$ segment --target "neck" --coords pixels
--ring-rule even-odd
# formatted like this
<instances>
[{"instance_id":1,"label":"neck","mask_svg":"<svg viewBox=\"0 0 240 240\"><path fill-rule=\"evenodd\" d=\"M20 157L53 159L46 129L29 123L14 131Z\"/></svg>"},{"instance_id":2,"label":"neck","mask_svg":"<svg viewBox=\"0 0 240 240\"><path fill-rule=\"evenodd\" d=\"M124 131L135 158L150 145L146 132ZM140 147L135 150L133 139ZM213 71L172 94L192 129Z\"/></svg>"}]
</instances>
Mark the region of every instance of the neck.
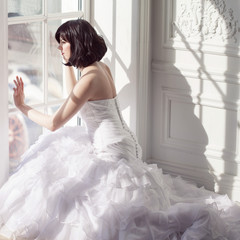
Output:
<instances>
[{"instance_id":1,"label":"neck","mask_svg":"<svg viewBox=\"0 0 240 240\"><path fill-rule=\"evenodd\" d=\"M81 73L81 75L85 74L86 72L89 68L90 66L90 68L94 66L97 66L98 64L99 63L95 62L86 67L80 67L79 69Z\"/></svg>"}]
</instances>

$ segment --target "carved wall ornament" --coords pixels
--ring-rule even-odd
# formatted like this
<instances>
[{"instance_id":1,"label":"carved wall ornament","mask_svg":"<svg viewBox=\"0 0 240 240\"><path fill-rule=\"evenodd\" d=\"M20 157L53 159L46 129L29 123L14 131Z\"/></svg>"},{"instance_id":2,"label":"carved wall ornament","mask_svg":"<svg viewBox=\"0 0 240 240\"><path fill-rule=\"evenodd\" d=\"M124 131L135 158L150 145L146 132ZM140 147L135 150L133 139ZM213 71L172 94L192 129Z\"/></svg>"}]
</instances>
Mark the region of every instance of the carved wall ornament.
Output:
<instances>
[{"instance_id":1,"label":"carved wall ornament","mask_svg":"<svg viewBox=\"0 0 240 240\"><path fill-rule=\"evenodd\" d=\"M219 40L225 42L237 42L238 25L238 21L234 18L234 11L226 6L225 0L191 0L189 1L182 1L176 15L175 30L175 35L180 36L186 38L201 38L201 40Z\"/></svg>"}]
</instances>

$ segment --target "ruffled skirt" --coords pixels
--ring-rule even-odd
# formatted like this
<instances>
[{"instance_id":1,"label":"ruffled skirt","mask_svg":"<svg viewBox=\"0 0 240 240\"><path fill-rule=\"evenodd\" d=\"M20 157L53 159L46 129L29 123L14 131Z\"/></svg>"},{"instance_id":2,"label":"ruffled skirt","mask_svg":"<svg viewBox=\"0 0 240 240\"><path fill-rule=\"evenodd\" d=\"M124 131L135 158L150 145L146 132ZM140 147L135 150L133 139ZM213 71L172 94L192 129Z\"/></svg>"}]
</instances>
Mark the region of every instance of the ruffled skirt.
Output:
<instances>
[{"instance_id":1,"label":"ruffled skirt","mask_svg":"<svg viewBox=\"0 0 240 240\"><path fill-rule=\"evenodd\" d=\"M200 189L184 181L180 178L173 178L167 175L163 175L161 170L155 165L149 165L137 159L127 159L121 158L117 159L112 155L98 154L84 129L80 127L66 127L55 132L44 135L24 154L22 163L0 190L0 234L10 239L65 240L161 240L170 239L174 240L181 239L185 240L202 239L222 239L235 240L240 239L240 208L225 196L217 195L202 188Z\"/></svg>"}]
</instances>

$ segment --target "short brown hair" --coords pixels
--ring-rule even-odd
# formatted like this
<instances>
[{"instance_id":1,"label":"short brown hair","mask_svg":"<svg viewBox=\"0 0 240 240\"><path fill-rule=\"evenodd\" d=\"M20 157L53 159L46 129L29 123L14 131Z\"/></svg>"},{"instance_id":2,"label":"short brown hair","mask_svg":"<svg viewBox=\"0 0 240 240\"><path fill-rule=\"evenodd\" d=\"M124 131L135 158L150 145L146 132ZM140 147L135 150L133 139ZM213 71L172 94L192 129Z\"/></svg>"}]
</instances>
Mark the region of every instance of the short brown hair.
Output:
<instances>
[{"instance_id":1,"label":"short brown hair","mask_svg":"<svg viewBox=\"0 0 240 240\"><path fill-rule=\"evenodd\" d=\"M107 49L105 42L102 36L98 35L94 28L90 24L90 23L85 20L81 19L73 20L68 21L60 26L56 32L55 37L59 44L60 42L60 38L70 43L71 49L71 56L69 60L65 65L70 66L74 66L78 68L81 67L86 67L90 65L96 61L100 61L105 54Z\"/></svg>"}]
</instances>

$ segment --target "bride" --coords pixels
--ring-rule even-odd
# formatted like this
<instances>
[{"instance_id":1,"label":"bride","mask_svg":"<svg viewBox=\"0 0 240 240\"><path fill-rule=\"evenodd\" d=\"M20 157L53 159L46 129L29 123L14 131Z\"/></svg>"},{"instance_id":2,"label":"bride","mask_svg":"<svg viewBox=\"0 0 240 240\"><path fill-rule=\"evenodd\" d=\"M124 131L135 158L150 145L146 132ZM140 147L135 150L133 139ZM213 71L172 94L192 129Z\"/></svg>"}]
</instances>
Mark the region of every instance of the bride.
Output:
<instances>
[{"instance_id":1,"label":"bride","mask_svg":"<svg viewBox=\"0 0 240 240\"><path fill-rule=\"evenodd\" d=\"M0 190L0 239L77 240L161 240L223 239L234 240L240 239L240 208L226 197L219 195L204 189L200 189L178 178L163 175L161 170L155 165L148 165L141 160L141 149L134 134L129 129L122 117L112 76L108 67L100 61L107 50L104 40L87 21L80 19L66 22L58 28L55 36L66 66L68 97L61 107L52 116L43 114L24 103L24 86L21 76L15 78L14 99L16 107L31 120L44 127L48 128L50 132L41 136L37 142L22 156L22 163ZM80 114L85 126L65 127L62 126L76 114ZM73 71L73 66L81 70L81 79L77 83Z\"/></svg>"}]
</instances>

